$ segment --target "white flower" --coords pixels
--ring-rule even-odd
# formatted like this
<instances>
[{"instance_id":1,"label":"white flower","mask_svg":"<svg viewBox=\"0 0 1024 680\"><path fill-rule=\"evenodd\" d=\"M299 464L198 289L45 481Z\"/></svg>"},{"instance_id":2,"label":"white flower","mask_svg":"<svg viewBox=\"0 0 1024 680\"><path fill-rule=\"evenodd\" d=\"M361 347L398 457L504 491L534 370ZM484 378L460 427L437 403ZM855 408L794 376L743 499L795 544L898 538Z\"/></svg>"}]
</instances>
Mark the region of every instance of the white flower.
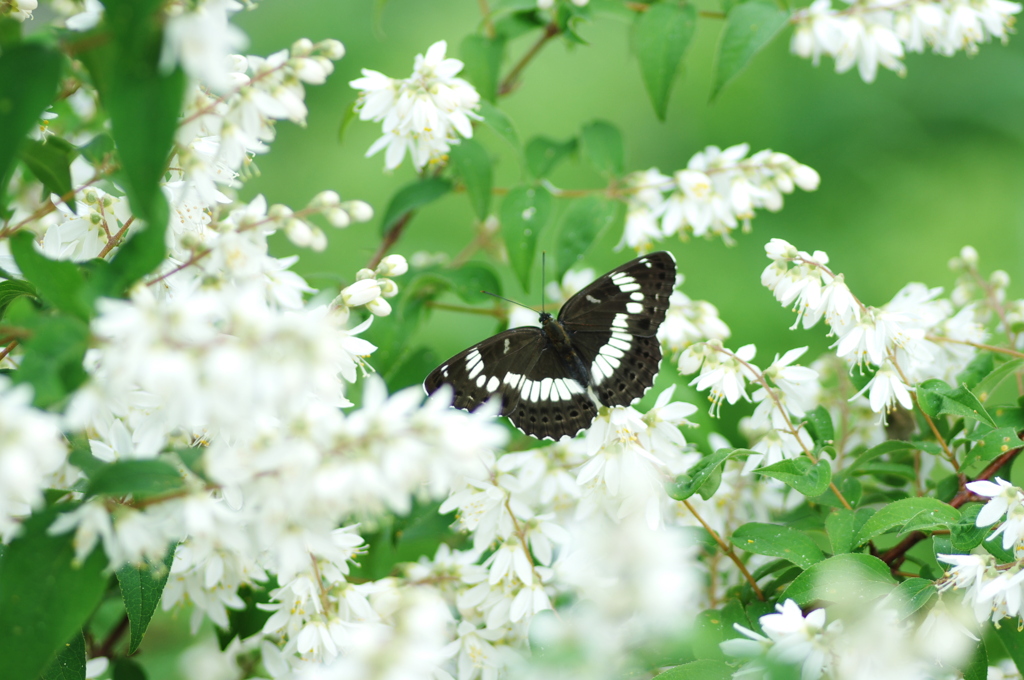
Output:
<instances>
[{"instance_id":1,"label":"white flower","mask_svg":"<svg viewBox=\"0 0 1024 680\"><path fill-rule=\"evenodd\" d=\"M26 384L14 386L6 376L0 376L0 537L8 540L16 535L20 528L20 519L43 505L43 490L51 484L51 479L65 463L68 451L60 431L58 417L32 407L33 390Z\"/></svg>"},{"instance_id":2,"label":"white flower","mask_svg":"<svg viewBox=\"0 0 1024 680\"><path fill-rule=\"evenodd\" d=\"M216 92L223 92L229 89L233 83L226 66L228 56L245 45L247 41L245 34L227 20L230 14L241 9L242 5L234 0L206 0L197 5L193 12L183 11L182 5L172 5L173 10L167 22L160 61L162 70L169 71L179 64L187 74L203 83Z\"/></svg>"},{"instance_id":3,"label":"white flower","mask_svg":"<svg viewBox=\"0 0 1024 680\"><path fill-rule=\"evenodd\" d=\"M978 527L990 526L1006 516L1006 521L989 536L987 540L993 540L1002 533L1002 545L1004 550L1016 549L1024 538L1024 495L1019 488L996 476L995 483L984 479L966 484L968 490L978 495L991 498L981 510L975 521Z\"/></svg>"},{"instance_id":4,"label":"white flower","mask_svg":"<svg viewBox=\"0 0 1024 680\"><path fill-rule=\"evenodd\" d=\"M362 78L351 81L351 87L361 90L357 106L361 120L381 121L383 135L371 146L366 155L371 156L385 148L385 167L390 170L397 168L408 151L417 172L431 161L440 160L459 139L472 137L471 119L478 117L474 112L479 102L479 95L469 82L455 76L463 69L463 62L445 56L447 45L444 40L431 45L425 55L416 55L413 74L405 80L391 79L378 72L364 69Z\"/></svg>"}]
</instances>

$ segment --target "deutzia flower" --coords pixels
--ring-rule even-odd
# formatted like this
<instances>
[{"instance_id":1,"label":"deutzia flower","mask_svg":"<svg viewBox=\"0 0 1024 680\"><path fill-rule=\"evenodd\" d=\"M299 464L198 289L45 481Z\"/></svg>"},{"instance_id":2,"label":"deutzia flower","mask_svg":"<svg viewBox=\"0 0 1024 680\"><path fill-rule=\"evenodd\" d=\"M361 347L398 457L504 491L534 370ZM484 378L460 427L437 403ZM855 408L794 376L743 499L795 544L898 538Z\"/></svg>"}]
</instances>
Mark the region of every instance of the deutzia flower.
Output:
<instances>
[{"instance_id":1,"label":"deutzia flower","mask_svg":"<svg viewBox=\"0 0 1024 680\"><path fill-rule=\"evenodd\" d=\"M474 112L479 102L479 95L469 82L455 76L463 69L463 63L457 59L445 57L447 45L444 40L431 45L425 55L417 55L413 72L406 80L393 79L375 71L363 69L363 77L350 82L350 86L361 91L357 105L360 119L382 122L383 135L366 151L368 157L385 148L385 165L388 170L397 169L408 151L417 172L431 162L442 160L452 144L457 144L461 138L473 137L471 119L479 118Z\"/></svg>"},{"instance_id":2,"label":"deutzia flower","mask_svg":"<svg viewBox=\"0 0 1024 680\"><path fill-rule=\"evenodd\" d=\"M999 521L1005 516L1007 520L986 539L991 540L1002 534L1002 546L1004 550L1016 549L1024 539L1024 494L1019 488L996 476L995 482L984 480L967 483L966 488L977 495L990 498L976 518L976 526L981 527L989 526Z\"/></svg>"}]
</instances>

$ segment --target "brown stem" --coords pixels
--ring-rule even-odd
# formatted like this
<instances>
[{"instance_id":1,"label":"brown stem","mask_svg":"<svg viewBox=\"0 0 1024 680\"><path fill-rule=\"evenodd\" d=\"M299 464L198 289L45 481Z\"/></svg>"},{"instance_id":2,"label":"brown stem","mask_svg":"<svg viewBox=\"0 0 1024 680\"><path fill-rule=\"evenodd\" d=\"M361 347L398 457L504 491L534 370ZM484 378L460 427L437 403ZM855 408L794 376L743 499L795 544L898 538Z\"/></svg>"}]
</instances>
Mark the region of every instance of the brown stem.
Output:
<instances>
[{"instance_id":1,"label":"brown stem","mask_svg":"<svg viewBox=\"0 0 1024 680\"><path fill-rule=\"evenodd\" d=\"M921 531L914 531L906 537L899 543L881 555L881 559L894 569L901 564L906 552L927 536ZM1021 452L1022 447L1018 447L1002 454L995 459L987 466L982 471L973 481L986 480L990 478L1001 468ZM961 475L959 491L949 503L952 508L960 508L967 502L979 500L978 496L966 488L966 478Z\"/></svg>"},{"instance_id":2,"label":"brown stem","mask_svg":"<svg viewBox=\"0 0 1024 680\"><path fill-rule=\"evenodd\" d=\"M397 242L405 228L416 211L410 210L400 217L385 235L378 249L367 264L366 268L373 270L377 267L393 245Z\"/></svg>"},{"instance_id":3,"label":"brown stem","mask_svg":"<svg viewBox=\"0 0 1024 680\"><path fill-rule=\"evenodd\" d=\"M502 81L498 89L498 95L503 96L508 94L518 86L518 80L522 72L529 63L541 50L548 41L559 34L560 30L556 24L552 23L546 26L542 35L511 70Z\"/></svg>"},{"instance_id":4,"label":"brown stem","mask_svg":"<svg viewBox=\"0 0 1024 680\"><path fill-rule=\"evenodd\" d=\"M684 505L712 537L716 542L722 551L737 567L751 586L758 599L762 601L766 599L763 593L745 565L734 552L732 547L723 540L714 529L710 527L687 500L681 501Z\"/></svg>"},{"instance_id":5,"label":"brown stem","mask_svg":"<svg viewBox=\"0 0 1024 680\"><path fill-rule=\"evenodd\" d=\"M90 656L94 658L99 657L110 657L114 655L114 648L129 629L130 622L127 614L125 614L112 631L107 636L97 649L94 650Z\"/></svg>"},{"instance_id":6,"label":"brown stem","mask_svg":"<svg viewBox=\"0 0 1024 680\"><path fill-rule=\"evenodd\" d=\"M31 222L35 221L57 209L55 204L51 201L47 201L44 205L39 208L30 215L14 225L8 225L0 230L0 238L4 238L8 237L25 225ZM94 177L82 186L70 190L60 197L60 202L66 202L75 196L77 192L81 191L97 182L109 173L103 169L99 169Z\"/></svg>"},{"instance_id":7,"label":"brown stem","mask_svg":"<svg viewBox=\"0 0 1024 680\"><path fill-rule=\"evenodd\" d=\"M488 0L478 0L478 3L483 22L484 32L487 38L492 39L495 37L496 33L495 28L490 16L491 11L489 7Z\"/></svg>"},{"instance_id":8,"label":"brown stem","mask_svg":"<svg viewBox=\"0 0 1024 680\"><path fill-rule=\"evenodd\" d=\"M13 340L5 347L0 351L0 362L9 355L12 350L18 346L18 340Z\"/></svg>"},{"instance_id":9,"label":"brown stem","mask_svg":"<svg viewBox=\"0 0 1024 680\"><path fill-rule=\"evenodd\" d=\"M926 339L936 342L944 342L971 346L976 348L1019 358L1024 358L1024 352L1021 352L1007 348L964 340L961 340L940 336L927 335Z\"/></svg>"},{"instance_id":10,"label":"brown stem","mask_svg":"<svg viewBox=\"0 0 1024 680\"><path fill-rule=\"evenodd\" d=\"M114 235L108 241L98 254L96 258L103 258L118 244L133 222L135 217L131 216L124 224L120 230Z\"/></svg>"}]
</instances>

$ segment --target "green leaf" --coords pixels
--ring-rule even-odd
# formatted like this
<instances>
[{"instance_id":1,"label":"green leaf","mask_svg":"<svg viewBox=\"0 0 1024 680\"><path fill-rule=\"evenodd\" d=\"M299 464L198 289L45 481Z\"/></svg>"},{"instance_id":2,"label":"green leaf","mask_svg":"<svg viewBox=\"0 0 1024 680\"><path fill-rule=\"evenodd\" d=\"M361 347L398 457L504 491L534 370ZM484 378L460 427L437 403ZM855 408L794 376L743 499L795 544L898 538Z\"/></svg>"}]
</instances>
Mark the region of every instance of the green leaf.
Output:
<instances>
[{"instance_id":1,"label":"green leaf","mask_svg":"<svg viewBox=\"0 0 1024 680\"><path fill-rule=\"evenodd\" d=\"M789 18L789 12L780 8L776 4L755 0L736 5L730 10L726 19L726 24L720 38L714 72L711 99L715 99L724 87L728 83L745 68L749 61L785 27Z\"/></svg>"},{"instance_id":2,"label":"green leaf","mask_svg":"<svg viewBox=\"0 0 1024 680\"><path fill-rule=\"evenodd\" d=\"M515 149L519 150L520 145L517 133L511 121L506 114L488 101L481 101L477 112L483 119L484 123L500 136L511 144Z\"/></svg>"},{"instance_id":3,"label":"green leaf","mask_svg":"<svg viewBox=\"0 0 1024 680\"><path fill-rule=\"evenodd\" d=\"M805 414L804 419L807 424L808 431L816 443L820 446L831 444L835 437L833 424L831 416L826 408L822 406L819 406L812 411Z\"/></svg>"},{"instance_id":4,"label":"green leaf","mask_svg":"<svg viewBox=\"0 0 1024 680\"><path fill-rule=\"evenodd\" d=\"M785 559L805 569L824 559L824 555L809 537L792 527L752 522L740 526L730 537L730 541L737 547L747 552Z\"/></svg>"},{"instance_id":5,"label":"green leaf","mask_svg":"<svg viewBox=\"0 0 1024 680\"><path fill-rule=\"evenodd\" d=\"M990 530L990 527L978 527L975 522L984 504L980 503L968 503L960 508L961 515L959 523L950 526L950 539L953 546L959 553L966 553L983 543Z\"/></svg>"},{"instance_id":6,"label":"green leaf","mask_svg":"<svg viewBox=\"0 0 1024 680\"><path fill-rule=\"evenodd\" d=\"M87 494L119 497L130 494L137 498L153 497L182 487L183 480L175 467L161 460L124 460L112 463L102 468L92 479L88 488Z\"/></svg>"},{"instance_id":7,"label":"green leaf","mask_svg":"<svg viewBox=\"0 0 1024 680\"><path fill-rule=\"evenodd\" d=\"M879 509L864 525L858 533L855 545L861 545L876 536L886 532L895 527L901 527L913 521L919 527L950 526L959 523L960 515L958 510L939 500L928 497L913 497L895 501Z\"/></svg>"},{"instance_id":8,"label":"green leaf","mask_svg":"<svg viewBox=\"0 0 1024 680\"><path fill-rule=\"evenodd\" d=\"M723 661L712 659L700 659L677 666L655 676L655 680L730 680L735 669Z\"/></svg>"},{"instance_id":9,"label":"green leaf","mask_svg":"<svg viewBox=\"0 0 1024 680\"><path fill-rule=\"evenodd\" d=\"M720 660L726 658L719 645L722 641L740 636L733 626L737 623L748 628L752 626L746 615L741 602L736 599L731 599L719 610L705 610L697 615L693 631L693 645L694 655L699 659L713 659Z\"/></svg>"},{"instance_id":10,"label":"green leaf","mask_svg":"<svg viewBox=\"0 0 1024 680\"><path fill-rule=\"evenodd\" d=\"M618 176L624 173L624 144L622 135L618 128L609 122L598 120L583 126L581 133L581 144L584 154L598 171L605 175Z\"/></svg>"},{"instance_id":11,"label":"green leaf","mask_svg":"<svg viewBox=\"0 0 1024 680\"><path fill-rule=\"evenodd\" d=\"M1006 362L1000 365L978 383L974 387L974 391L982 401L987 400L993 391L1008 377L1024 369L1024 359L1017 358Z\"/></svg>"},{"instance_id":12,"label":"green leaf","mask_svg":"<svg viewBox=\"0 0 1024 680\"><path fill-rule=\"evenodd\" d=\"M1019 437L1017 428L1013 427L1002 427L1004 428L986 429L967 438L976 442L963 459L961 467L966 468L979 463L987 463L1017 447L1024 445Z\"/></svg>"},{"instance_id":13,"label":"green leaf","mask_svg":"<svg viewBox=\"0 0 1024 680\"><path fill-rule=\"evenodd\" d=\"M817 463L813 465L807 458L796 458L783 460L772 465L756 469L755 472L761 475L778 479L800 493L808 497L817 497L824 493L829 487L831 480L831 469L828 461L824 458L820 458Z\"/></svg>"},{"instance_id":14,"label":"green leaf","mask_svg":"<svg viewBox=\"0 0 1024 680\"><path fill-rule=\"evenodd\" d=\"M575 137L563 142L540 136L532 138L526 145L525 154L527 166L532 176L539 179L547 176L559 162L576 152L579 144Z\"/></svg>"},{"instance_id":15,"label":"green leaf","mask_svg":"<svg viewBox=\"0 0 1024 680\"><path fill-rule=\"evenodd\" d=\"M909 450L916 448L914 443L895 440L890 440L877 445L859 454L856 458L847 468L845 472L848 475L858 468L883 455L900 451Z\"/></svg>"},{"instance_id":16,"label":"green leaf","mask_svg":"<svg viewBox=\"0 0 1024 680\"><path fill-rule=\"evenodd\" d=\"M452 146L449 153L450 164L454 171L462 180L474 211L478 219L482 220L486 218L490 207L492 184L492 165L491 160L485 149L478 143L471 139L464 139L460 144Z\"/></svg>"},{"instance_id":17,"label":"green leaf","mask_svg":"<svg viewBox=\"0 0 1024 680\"><path fill-rule=\"evenodd\" d=\"M445 270L444 275L452 291L468 304L479 304L491 300L490 296L486 295L481 291L486 291L497 294L502 292L500 280L492 267L484 263L475 261L463 264L458 270Z\"/></svg>"},{"instance_id":18,"label":"green leaf","mask_svg":"<svg viewBox=\"0 0 1024 680\"><path fill-rule=\"evenodd\" d=\"M970 388L974 388L982 379L991 374L995 367L993 354L988 352L984 352L976 355L967 366L966 368L957 375L956 380L957 384L965 384Z\"/></svg>"},{"instance_id":19,"label":"green leaf","mask_svg":"<svg viewBox=\"0 0 1024 680\"><path fill-rule=\"evenodd\" d=\"M855 534L855 516L853 511L841 508L831 510L825 520L825 527L831 546L833 554L849 553L854 547L853 542Z\"/></svg>"},{"instance_id":20,"label":"green leaf","mask_svg":"<svg viewBox=\"0 0 1024 680\"><path fill-rule=\"evenodd\" d=\"M96 135L89 143L84 146L79 148L79 151L84 157L95 165L104 164L111 162L115 147L113 139L108 133L104 132Z\"/></svg>"},{"instance_id":21,"label":"green leaf","mask_svg":"<svg viewBox=\"0 0 1024 680\"><path fill-rule=\"evenodd\" d=\"M463 74L475 87L484 100L492 102L497 101L501 65L504 59L505 41L503 37L489 38L482 35L470 34L462 41L460 51L462 59L465 65Z\"/></svg>"},{"instance_id":22,"label":"green leaf","mask_svg":"<svg viewBox=\"0 0 1024 680\"><path fill-rule=\"evenodd\" d=\"M7 680L35 680L73 635L80 632L84 623L99 603L106 588L107 578L103 573L107 560L101 549L94 550L80 565L72 565L74 555L73 532L55 536L48 535L47 529L58 514L56 507L34 514L24 523L21 535L4 548L0 563L0 659L4 660L3 677Z\"/></svg>"},{"instance_id":23,"label":"green leaf","mask_svg":"<svg viewBox=\"0 0 1024 680\"><path fill-rule=\"evenodd\" d=\"M500 210L501 232L505 242L510 263L525 291L530 292L531 273L536 250L536 245L541 231L549 222L553 206L552 196L545 188L538 186L519 186L510 191L502 203Z\"/></svg>"},{"instance_id":24,"label":"green leaf","mask_svg":"<svg viewBox=\"0 0 1024 680\"><path fill-rule=\"evenodd\" d=\"M988 676L988 655L984 639L979 641L969 662L963 669L963 676L964 680L987 680Z\"/></svg>"},{"instance_id":25,"label":"green leaf","mask_svg":"<svg viewBox=\"0 0 1024 680\"><path fill-rule=\"evenodd\" d=\"M569 269L580 260L601 232L615 221L620 204L598 195L590 195L575 200L569 204L562 217L555 244L556 277L559 281Z\"/></svg>"},{"instance_id":26,"label":"green leaf","mask_svg":"<svg viewBox=\"0 0 1024 680\"><path fill-rule=\"evenodd\" d=\"M704 457L699 461L684 474L678 477L668 490L668 495L675 500L682 501L687 499L699 491L704 484L708 481L718 468L731 458L751 455L757 452L744 449L730 449L724 448Z\"/></svg>"},{"instance_id":27,"label":"green leaf","mask_svg":"<svg viewBox=\"0 0 1024 680\"><path fill-rule=\"evenodd\" d=\"M1018 669L1024 668L1024 631L1019 630L1017 625L1012 625L1009 621L1005 621L999 626L992 625L991 629L1003 644L1004 647Z\"/></svg>"},{"instance_id":28,"label":"green leaf","mask_svg":"<svg viewBox=\"0 0 1024 680\"><path fill-rule=\"evenodd\" d=\"M155 568L149 565L140 567L130 564L122 565L116 572L124 607L130 623L130 638L128 654L134 654L141 642L159 602L168 578L176 547L172 545L168 551L161 565Z\"/></svg>"},{"instance_id":29,"label":"green leaf","mask_svg":"<svg viewBox=\"0 0 1024 680\"><path fill-rule=\"evenodd\" d=\"M65 645L58 651L56 656L41 676L41 680L84 680L86 676L86 656L84 635L78 630Z\"/></svg>"},{"instance_id":30,"label":"green leaf","mask_svg":"<svg viewBox=\"0 0 1024 680\"><path fill-rule=\"evenodd\" d=\"M61 401L65 396L79 387L87 377L83 365L84 356L88 347L89 329L86 322L71 316L41 314L25 297L14 300L8 307L4 320L6 325L23 329L27 336L20 338L24 353L20 366L11 376L15 382L31 384L34 391L34 404L38 407L45 408Z\"/></svg>"},{"instance_id":31,"label":"green leaf","mask_svg":"<svg viewBox=\"0 0 1024 680\"><path fill-rule=\"evenodd\" d=\"M146 675L142 666L132 658L119 658L114 662L112 673L112 680L146 680Z\"/></svg>"},{"instance_id":32,"label":"green leaf","mask_svg":"<svg viewBox=\"0 0 1024 680\"><path fill-rule=\"evenodd\" d=\"M383 217L380 230L381 235L385 234L408 213L424 206L440 198L451 190L451 183L447 180L435 177L431 177L412 182L401 188L392 198Z\"/></svg>"},{"instance_id":33,"label":"green leaf","mask_svg":"<svg viewBox=\"0 0 1024 680\"><path fill-rule=\"evenodd\" d=\"M850 506L855 507L859 504L863 493L863 487L857 479L844 474L838 476L833 480L833 484L838 488L843 497ZM810 499L813 503L832 508L847 507L837 496L831 487L821 495Z\"/></svg>"},{"instance_id":34,"label":"green leaf","mask_svg":"<svg viewBox=\"0 0 1024 680\"><path fill-rule=\"evenodd\" d=\"M900 615L901 619L906 618L927 604L932 597L938 593L934 582L928 579L912 577L902 582L884 599L883 604L896 610Z\"/></svg>"},{"instance_id":35,"label":"green leaf","mask_svg":"<svg viewBox=\"0 0 1024 680\"><path fill-rule=\"evenodd\" d=\"M110 117L111 129L123 171L120 176L135 214L146 222L147 228L159 231L162 239L169 217L169 210L159 184L166 171L182 105L186 78L180 68L165 74L158 66L162 41L162 23L157 16L164 4L158 0L105 0L104 20L114 38L97 44L94 36L85 36L82 41L92 40L89 49L83 49L79 54L93 78L102 102Z\"/></svg>"},{"instance_id":36,"label":"green leaf","mask_svg":"<svg viewBox=\"0 0 1024 680\"><path fill-rule=\"evenodd\" d=\"M9 304L16 299L23 296L28 297L36 297L37 293L34 286L30 282L15 279L0 282L0 318L3 318L5 312Z\"/></svg>"},{"instance_id":37,"label":"green leaf","mask_svg":"<svg viewBox=\"0 0 1024 680\"><path fill-rule=\"evenodd\" d=\"M92 315L92 300L88 295L89 291L81 271L77 265L68 261L50 260L36 250L33 242L34 238L32 234L27 232L18 232L9 240L12 254L25 279L34 284L39 295L48 303L56 308L83 320L88 320Z\"/></svg>"},{"instance_id":38,"label":"green leaf","mask_svg":"<svg viewBox=\"0 0 1024 680\"><path fill-rule=\"evenodd\" d=\"M4 196L11 169L27 135L36 123L44 110L53 100L57 91L63 58L60 53L38 43L22 43L4 49L0 57L0 200Z\"/></svg>"},{"instance_id":39,"label":"green leaf","mask_svg":"<svg viewBox=\"0 0 1024 680\"><path fill-rule=\"evenodd\" d=\"M72 191L70 164L76 153L75 147L59 137L51 137L45 141L28 140L21 150L20 156L33 174L44 186L47 192L64 196ZM65 201L72 211L76 210L76 203L73 194Z\"/></svg>"},{"instance_id":40,"label":"green leaf","mask_svg":"<svg viewBox=\"0 0 1024 680\"><path fill-rule=\"evenodd\" d=\"M696 7L690 3L682 6L669 3L652 4L647 11L638 13L633 25L631 40L631 50L638 58L644 84L658 118L665 121L670 92L682 59L692 39L696 23Z\"/></svg>"},{"instance_id":41,"label":"green leaf","mask_svg":"<svg viewBox=\"0 0 1024 680\"><path fill-rule=\"evenodd\" d=\"M917 388L918 401L923 411L933 417L946 414L977 420L993 428L998 426L978 399L967 387L962 385L956 388L952 388L938 378L922 382Z\"/></svg>"},{"instance_id":42,"label":"green leaf","mask_svg":"<svg viewBox=\"0 0 1024 680\"><path fill-rule=\"evenodd\" d=\"M829 558L812 566L797 577L780 597L779 602L789 598L802 605L818 600L854 604L863 604L889 593L895 583L888 566L878 558L868 555L856 553L846 553Z\"/></svg>"}]
</instances>

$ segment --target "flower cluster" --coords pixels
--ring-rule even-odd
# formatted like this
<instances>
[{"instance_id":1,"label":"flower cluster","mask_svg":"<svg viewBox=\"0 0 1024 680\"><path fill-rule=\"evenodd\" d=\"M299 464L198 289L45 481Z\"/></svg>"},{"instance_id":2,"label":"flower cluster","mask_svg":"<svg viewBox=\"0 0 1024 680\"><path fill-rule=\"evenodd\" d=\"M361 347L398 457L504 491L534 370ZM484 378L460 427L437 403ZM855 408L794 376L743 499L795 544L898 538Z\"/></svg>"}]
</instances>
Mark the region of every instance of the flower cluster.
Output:
<instances>
[{"instance_id":1,"label":"flower cluster","mask_svg":"<svg viewBox=\"0 0 1024 680\"><path fill-rule=\"evenodd\" d=\"M946 573L945 581L940 584L940 591L951 589L964 590L964 602L972 608L979 624L989 620L997 622L1006 617L1018 617L1024 614L1024 574L1018 561L1006 567L997 566L996 558L987 554L937 555L938 559L952 566ZM1018 558L1024 555L1024 491L997 477L994 482L983 480L967 483L967 489L976 495L989 498L976 517L975 524L979 527L987 527L1002 521L999 527L985 539L992 542L1001 536L1001 547Z\"/></svg>"},{"instance_id":2,"label":"flower cluster","mask_svg":"<svg viewBox=\"0 0 1024 680\"><path fill-rule=\"evenodd\" d=\"M776 605L777 612L760 617L759 622L763 635L734 623L735 629L745 637L730 639L720 644L727 655L746 660L746 664L734 675L741 678L751 674L761 678L770 676L769 667L790 666L805 680L816 680L822 677L844 680L867 678L901 679L908 678L924 680L945 675L946 666L961 662L969 654L977 639L962 626L955 611L950 611L939 605L932 608L924 622L917 628L898 611L882 604L868 611L859 612L861 617L851 622L838 619L828 623L826 609L815 609L804 615L797 603L790 599Z\"/></svg>"},{"instance_id":3,"label":"flower cluster","mask_svg":"<svg viewBox=\"0 0 1024 680\"><path fill-rule=\"evenodd\" d=\"M350 85L360 91L357 107L360 119L382 122L383 135L371 146L366 155L371 156L385 148L385 165L388 170L396 169L408 153L416 170L420 171L429 163L443 160L453 144L458 144L461 138L472 138L472 122L480 97L471 84L455 76L463 69L463 61L445 57L447 42L440 41L430 46L425 55L416 55L413 73L404 80L390 78L377 71L362 69L363 77L352 81Z\"/></svg>"},{"instance_id":4,"label":"flower cluster","mask_svg":"<svg viewBox=\"0 0 1024 680\"><path fill-rule=\"evenodd\" d=\"M585 437L527 451L483 458L475 471L462 477L440 511L457 511L457 526L472 534L472 547L456 552L443 545L432 561L423 559L405 571L410 584L444 583L444 595L459 617L452 655L460 680L471 680L478 673L491 678L502 668L514 669L535 618L561 596L579 602L572 610L560 610L559 622L544 624L552 640L574 639L582 627L609 644L589 659L612 660L629 642L621 633L623 623L629 621L635 635L672 625L677 608L693 602L695 586L691 552L677 532L663 484L694 462L697 454L683 453L686 442L678 428L695 409L692 405L672 401L673 388L662 393L646 415L631 407L610 408L599 415ZM594 667L594 677L607 677L614 669L610 667Z\"/></svg>"},{"instance_id":5,"label":"flower cluster","mask_svg":"<svg viewBox=\"0 0 1024 680\"><path fill-rule=\"evenodd\" d=\"M955 311L951 301L939 298L943 290L912 282L898 292L890 302L881 307L867 306L854 297L841 275L833 273L827 266L829 257L824 252L806 253L780 239L773 239L766 246L767 256L773 261L762 273L761 281L784 306L793 306L798 315L796 323L808 329L823 318L837 339L834 345L836 355L854 365L869 365L875 367L874 375L863 391L868 394L871 409L877 413L887 412L897 405L912 409L910 393L913 385L930 378L952 380L975 355L974 345L983 341L986 334L973 304Z\"/></svg>"},{"instance_id":6,"label":"flower cluster","mask_svg":"<svg viewBox=\"0 0 1024 680\"><path fill-rule=\"evenodd\" d=\"M15 536L20 526L18 519L43 506L43 490L49 487L69 486L77 475L70 470L64 470L68 450L61 435L58 417L31 407L32 389L27 385L14 386L6 376L0 376L0 447L0 542L7 542Z\"/></svg>"},{"instance_id":7,"label":"flower cluster","mask_svg":"<svg viewBox=\"0 0 1024 680\"><path fill-rule=\"evenodd\" d=\"M677 171L672 177L662 175L656 168L631 174L625 180L627 199L626 227L618 248L627 247L647 253L655 242L678 234L680 238L721 236L727 242L731 241L731 232L740 227L747 230L757 208L779 211L783 205L783 194L793 193L795 186L809 192L817 189L820 179L816 171L785 154L766 149L747 157L750 145L740 144L722 150L712 145L692 156L685 169Z\"/></svg>"},{"instance_id":8,"label":"flower cluster","mask_svg":"<svg viewBox=\"0 0 1024 680\"><path fill-rule=\"evenodd\" d=\"M751 447L762 455L749 456L743 472L748 472L761 464L770 465L783 459L796 457L813 449L813 443L800 425L805 414L816 406L819 388L818 373L814 369L794 364L806 351L806 347L791 350L779 357L763 372L752 362L756 352L754 345L746 345L733 352L724 348L718 340L691 345L681 353L678 364L680 373L685 375L701 371L691 382L699 391L710 390L711 413L717 415L723 400L733 404L741 400L751 400L757 404L753 415L744 421L743 426L750 439L757 442ZM747 382L755 382L761 386L749 396L747 392Z\"/></svg>"},{"instance_id":9,"label":"flower cluster","mask_svg":"<svg viewBox=\"0 0 1024 680\"><path fill-rule=\"evenodd\" d=\"M398 291L397 286L390 277L399 276L408 271L408 264L402 255L388 255L382 259L376 270L364 269L357 271L356 282L343 289L334 303L335 308L347 311L351 307L364 306L376 316L387 316L392 310L386 298L394 297Z\"/></svg>"},{"instance_id":10,"label":"flower cluster","mask_svg":"<svg viewBox=\"0 0 1024 680\"><path fill-rule=\"evenodd\" d=\"M796 13L793 19L797 26L791 41L791 51L802 58L810 58L816 66L823 54L834 58L836 72L844 73L856 65L864 82L874 82L879 66L903 75L906 70L902 60L906 52L923 52L926 46L941 55L950 56L961 50L971 54L976 52L979 44L995 38L1005 43L1022 4L1006 0L908 0L894 3L883 0L867 0L851 2L848 7L834 8L831 0L815 0L809 7Z\"/></svg>"}]
</instances>

